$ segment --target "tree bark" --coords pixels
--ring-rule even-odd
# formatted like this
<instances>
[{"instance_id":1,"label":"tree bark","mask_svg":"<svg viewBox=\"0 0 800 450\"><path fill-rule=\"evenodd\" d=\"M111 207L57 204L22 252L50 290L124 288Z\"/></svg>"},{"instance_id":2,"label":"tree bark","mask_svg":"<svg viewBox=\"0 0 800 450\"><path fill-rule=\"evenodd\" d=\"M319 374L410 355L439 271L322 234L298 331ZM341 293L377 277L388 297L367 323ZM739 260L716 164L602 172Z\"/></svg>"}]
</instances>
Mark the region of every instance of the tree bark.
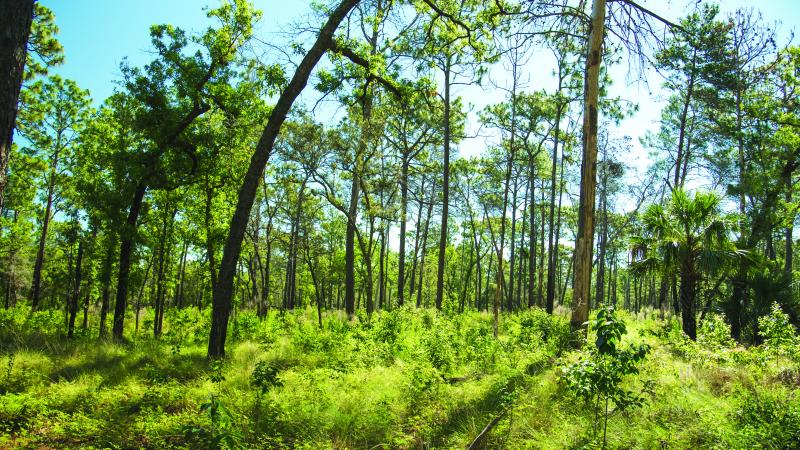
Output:
<instances>
[{"instance_id":1,"label":"tree bark","mask_svg":"<svg viewBox=\"0 0 800 450\"><path fill-rule=\"evenodd\" d=\"M0 212L4 206L4 192L7 182L7 175L10 152L13 140L13 135L18 107L19 96L24 74L28 43L32 22L35 0L0 0L0 57Z\"/></svg>"}]
</instances>

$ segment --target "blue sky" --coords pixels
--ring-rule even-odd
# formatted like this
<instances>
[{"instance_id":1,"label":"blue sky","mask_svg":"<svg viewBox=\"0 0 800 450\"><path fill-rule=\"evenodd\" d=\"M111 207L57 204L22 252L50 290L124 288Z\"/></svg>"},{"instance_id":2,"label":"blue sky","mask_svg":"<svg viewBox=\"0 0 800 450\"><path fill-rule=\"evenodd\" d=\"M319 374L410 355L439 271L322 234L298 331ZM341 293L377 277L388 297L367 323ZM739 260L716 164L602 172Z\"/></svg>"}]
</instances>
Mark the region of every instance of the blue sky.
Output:
<instances>
[{"instance_id":1,"label":"blue sky","mask_svg":"<svg viewBox=\"0 0 800 450\"><path fill-rule=\"evenodd\" d=\"M120 78L119 66L125 56L133 66L140 66L150 61L151 56L148 52L150 48L149 27L154 24L168 23L189 30L200 31L207 27L209 23L202 8L207 5L216 6L218 2L211 0L40 0L42 4L53 10L60 30L58 38L65 48L66 63L54 70L63 76L75 80L82 88L89 89L96 105L111 94L114 87L113 81ZM301 18L309 9L308 4L301 1L254 0L254 5L263 12L263 18L258 28L258 38L268 40L293 20Z\"/></svg>"},{"instance_id":2,"label":"blue sky","mask_svg":"<svg viewBox=\"0 0 800 450\"><path fill-rule=\"evenodd\" d=\"M169 23L187 30L200 31L209 24L202 7L208 5L215 6L218 2L210 0L39 0L54 11L60 31L59 39L65 47L66 63L54 71L65 77L75 80L80 86L89 89L97 105L113 91L114 81L120 78L119 64L126 56L132 65L141 66L150 60L149 26L158 23ZM616 81L611 93L638 104L641 110L634 117L624 120L617 133L631 135L636 151L627 159L635 171L644 170L648 163L647 150L640 147L638 140L646 130L656 130L664 96L660 91L661 80L655 75L649 76L649 87L639 83L628 83L625 79L626 67L612 68L612 75ZM263 11L263 18L256 31L256 37L264 42L277 43L286 41L278 32L288 30L292 22L301 21L310 9L310 3L299 0L255 0L256 7ZM760 9L768 23L781 21L779 44L787 42L789 36L800 24L800 9L796 0L721 0L721 7L723 14L744 6ZM670 19L676 20L689 10L695 0L641 0L647 7ZM478 87L461 88L457 93L474 106L473 111L477 111L490 102L500 101L497 94ZM460 144L458 151L465 156L478 154L494 140L491 136L468 139ZM528 72L535 75L550 72L539 59L529 66ZM530 89L551 88L547 80L538 75L532 78ZM501 83L505 75L496 68L492 72ZM474 112L471 122L476 129Z\"/></svg>"}]
</instances>

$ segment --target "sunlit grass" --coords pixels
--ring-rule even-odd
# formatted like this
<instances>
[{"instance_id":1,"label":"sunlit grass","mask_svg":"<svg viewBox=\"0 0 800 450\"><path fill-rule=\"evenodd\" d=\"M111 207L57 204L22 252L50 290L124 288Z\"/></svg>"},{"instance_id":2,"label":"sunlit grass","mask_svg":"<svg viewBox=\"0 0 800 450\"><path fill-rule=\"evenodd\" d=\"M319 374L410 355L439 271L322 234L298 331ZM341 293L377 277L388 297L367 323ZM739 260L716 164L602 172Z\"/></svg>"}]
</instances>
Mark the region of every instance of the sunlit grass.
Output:
<instances>
[{"instance_id":1,"label":"sunlit grass","mask_svg":"<svg viewBox=\"0 0 800 450\"><path fill-rule=\"evenodd\" d=\"M185 433L192 428L213 426L202 405L215 397L231 414L225 420L243 447L296 448L464 448L494 417L505 414L484 442L487 448L573 448L592 443L593 408L566 391L560 380L561 367L580 358L581 353L566 347L566 319L535 312L502 316L500 340L491 338L491 315L482 313L449 316L430 311L403 310L349 322L342 314L327 315L320 330L313 310L271 314L261 323L251 314L239 314L235 339L230 340L229 353L217 376L206 359L203 332L207 319L195 311L195 328L181 335L167 333L158 341L141 334L123 345L86 336L70 341L61 338L57 325L34 332L36 345L23 346L27 319L18 318L4 331L23 338L0 344L0 446L73 448L88 447L196 448L201 443ZM649 312L636 318L622 314L628 326L627 343L646 342L653 347L638 375L627 387L647 390L645 406L610 416L607 440L613 448L744 448L761 438L792 443L793 415L781 411L799 411L800 400L778 375L787 370L787 361L760 360L754 349L729 348L718 359L705 360L701 348L681 345L677 327ZM253 382L253 372L260 363L276 368L276 383L262 392ZM762 423L751 423L758 414L768 414ZM58 342L47 346L47 338Z\"/></svg>"}]
</instances>

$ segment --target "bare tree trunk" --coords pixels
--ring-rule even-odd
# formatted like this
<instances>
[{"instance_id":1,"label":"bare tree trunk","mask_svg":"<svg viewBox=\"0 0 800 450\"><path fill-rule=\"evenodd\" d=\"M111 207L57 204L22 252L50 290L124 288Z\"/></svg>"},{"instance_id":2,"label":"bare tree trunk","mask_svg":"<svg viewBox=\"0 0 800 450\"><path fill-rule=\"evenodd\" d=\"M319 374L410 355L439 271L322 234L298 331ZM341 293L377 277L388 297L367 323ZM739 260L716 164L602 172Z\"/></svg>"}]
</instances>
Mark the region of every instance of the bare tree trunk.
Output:
<instances>
[{"instance_id":1,"label":"bare tree trunk","mask_svg":"<svg viewBox=\"0 0 800 450\"><path fill-rule=\"evenodd\" d=\"M403 306L405 298L404 294L405 286L405 273L406 269L405 264L407 215L408 205L408 192L409 162L404 155L401 168L401 178L400 182L401 186L400 237L398 256L398 289L397 293L398 299L398 306Z\"/></svg>"},{"instance_id":2,"label":"bare tree trunk","mask_svg":"<svg viewBox=\"0 0 800 450\"><path fill-rule=\"evenodd\" d=\"M603 150L603 166L601 172L601 183L600 206L602 218L601 229L599 233L598 257L597 262L598 269L597 274L595 296L595 305L599 306L604 303L605 284L606 274L606 256L608 241L608 213L607 206L608 194L607 190L608 176L607 158L606 153L608 144L606 143Z\"/></svg>"},{"instance_id":3,"label":"bare tree trunk","mask_svg":"<svg viewBox=\"0 0 800 450\"><path fill-rule=\"evenodd\" d=\"M512 192L511 209L511 226L510 237L509 274L509 278L507 300L507 311L513 311L514 307L513 298L514 294L515 272L516 254L515 250L516 236L516 216L517 194L516 183L514 183L514 187Z\"/></svg>"},{"instance_id":4,"label":"bare tree trunk","mask_svg":"<svg viewBox=\"0 0 800 450\"><path fill-rule=\"evenodd\" d=\"M788 222L785 232L785 250L784 273L789 277L789 281L792 282L793 264L793 232L794 218ZM793 194L792 174L790 170L786 180L786 185L785 200L787 205L792 205Z\"/></svg>"},{"instance_id":5,"label":"bare tree trunk","mask_svg":"<svg viewBox=\"0 0 800 450\"><path fill-rule=\"evenodd\" d=\"M175 207L170 214L164 215L161 241L159 247L158 263L156 284L157 289L154 312L153 335L156 339L162 335L163 322L163 318L165 307L166 294L165 277L167 261L167 247L171 247L170 242L175 215L177 214L177 207ZM169 202L166 207L169 208Z\"/></svg>"},{"instance_id":6,"label":"bare tree trunk","mask_svg":"<svg viewBox=\"0 0 800 450\"><path fill-rule=\"evenodd\" d=\"M528 308L532 308L535 304L536 272L536 251L537 247L536 240L536 198L535 175L535 162L533 158L529 158L528 166L529 188L530 202L528 206L530 220L528 240L529 241L528 266L528 284L527 288L528 304Z\"/></svg>"},{"instance_id":7,"label":"bare tree trunk","mask_svg":"<svg viewBox=\"0 0 800 450\"><path fill-rule=\"evenodd\" d=\"M545 199L544 180L542 180L540 192L541 196L540 217L540 230L539 239L540 237L539 249L540 255L538 269L537 292L537 303L539 306L543 306L544 300L544 283L545 255L545 224L546 220Z\"/></svg>"},{"instance_id":8,"label":"bare tree trunk","mask_svg":"<svg viewBox=\"0 0 800 450\"><path fill-rule=\"evenodd\" d=\"M359 0L343 0L338 6L331 11L327 21L321 30L314 43L301 62L291 80L281 94L274 106L255 151L239 191L237 203L231 222L229 234L226 242L216 287L213 294L212 323L209 338L208 356L212 358L224 357L228 320L232 306L233 284L237 261L239 257L247 223L262 173L272 151L274 143L292 105L304 88L314 68L323 55L333 45L333 36L339 25Z\"/></svg>"},{"instance_id":9,"label":"bare tree trunk","mask_svg":"<svg viewBox=\"0 0 800 450\"><path fill-rule=\"evenodd\" d=\"M178 284L176 288L175 303L178 309L183 308L184 289L184 285L187 257L189 242L187 238L183 243L182 248L179 264Z\"/></svg>"},{"instance_id":10,"label":"bare tree trunk","mask_svg":"<svg viewBox=\"0 0 800 450\"><path fill-rule=\"evenodd\" d=\"M520 257L519 259L517 275L517 281L515 305L516 308L522 308L523 284L523 280L525 273L525 258ZM523 200L522 224L520 231L519 247L521 251L524 250L525 244L525 233L527 229L528 213L528 209L524 206L528 204L529 194L529 186L526 182Z\"/></svg>"},{"instance_id":11,"label":"bare tree trunk","mask_svg":"<svg viewBox=\"0 0 800 450\"><path fill-rule=\"evenodd\" d=\"M45 211L42 220L42 225L38 247L37 255L34 266L33 277L31 292L31 305L33 310L38 309L41 295L41 278L45 256L46 241L53 208L55 183L56 168L54 165L49 176L46 205ZM57 157L54 159L57 161Z\"/></svg>"},{"instance_id":12,"label":"bare tree trunk","mask_svg":"<svg viewBox=\"0 0 800 450\"><path fill-rule=\"evenodd\" d=\"M557 242L554 241L555 228L554 224L556 201L556 195L557 189L560 189L560 184L557 185L557 172L558 150L560 135L560 127L561 117L563 113L563 103L559 100L556 109L556 114L554 132L554 141L552 154L551 177L551 186L549 212L548 257L548 263L545 306L547 312L551 314L554 308L555 290L556 289L555 282L557 259L558 255ZM559 93L561 90L561 77L559 74Z\"/></svg>"},{"instance_id":13,"label":"bare tree trunk","mask_svg":"<svg viewBox=\"0 0 800 450\"><path fill-rule=\"evenodd\" d=\"M558 273L559 280L558 284L561 285L562 270L562 263L560 257L560 250L559 246L561 229L562 215L563 185L564 187L564 152L562 148L560 166L558 204L557 209L556 228L554 240L554 249L556 262L556 266ZM569 273L564 280L563 289L558 293L559 297L559 304L563 304L567 282L570 277ZM571 261L567 272L569 272L573 264Z\"/></svg>"},{"instance_id":14,"label":"bare tree trunk","mask_svg":"<svg viewBox=\"0 0 800 450\"><path fill-rule=\"evenodd\" d=\"M688 158L689 160L688 147L684 149L685 146L687 121L689 108L693 94L695 79L694 69L696 64L697 50L694 50L692 56L691 70L689 79L684 94L684 102L679 121L679 128L678 145L675 164L675 173L673 181L674 182L673 189L682 189L685 181L685 170L682 177L682 166L688 166Z\"/></svg>"},{"instance_id":15,"label":"bare tree trunk","mask_svg":"<svg viewBox=\"0 0 800 450\"><path fill-rule=\"evenodd\" d=\"M416 292L416 280L417 264L419 253L419 248L422 225L422 213L424 204L425 182L424 175L422 176L418 210L415 228L415 234L413 255L410 279L410 287L409 291L412 300Z\"/></svg>"},{"instance_id":16,"label":"bare tree trunk","mask_svg":"<svg viewBox=\"0 0 800 450\"><path fill-rule=\"evenodd\" d=\"M419 277L417 289L417 295L416 304L417 308L421 308L422 294L422 288L424 276L424 265L427 247L428 233L434 200L430 199L426 216L421 246L421 254L419 266Z\"/></svg>"},{"instance_id":17,"label":"bare tree trunk","mask_svg":"<svg viewBox=\"0 0 800 450\"><path fill-rule=\"evenodd\" d=\"M681 272L680 295L681 307L682 325L684 333L692 340L696 339L695 299L696 295L697 281L696 275L690 262L684 262L682 268Z\"/></svg>"},{"instance_id":18,"label":"bare tree trunk","mask_svg":"<svg viewBox=\"0 0 800 450\"><path fill-rule=\"evenodd\" d=\"M360 185L357 174L354 170L351 186L351 191L348 212L345 246L345 310L349 317L353 316L355 312L355 231L358 208L358 201Z\"/></svg>"},{"instance_id":19,"label":"bare tree trunk","mask_svg":"<svg viewBox=\"0 0 800 450\"><path fill-rule=\"evenodd\" d=\"M599 81L606 8L606 0L593 0L591 27L587 44L585 89L584 98L583 137L583 153L581 169L581 182L578 219L578 230L575 248L576 256L575 260L571 325L573 329L581 328L588 320L589 304L591 293L592 256L594 232L594 209L596 184L597 145L598 123Z\"/></svg>"},{"instance_id":20,"label":"bare tree trunk","mask_svg":"<svg viewBox=\"0 0 800 450\"><path fill-rule=\"evenodd\" d=\"M386 293L385 272L385 263L384 259L386 254L386 243L388 231L382 227L379 232L380 240L379 260L378 289L379 298L378 303L378 309L384 308L385 297ZM385 223L381 224L385 227Z\"/></svg>"},{"instance_id":21,"label":"bare tree trunk","mask_svg":"<svg viewBox=\"0 0 800 450\"><path fill-rule=\"evenodd\" d=\"M481 263L482 257L480 251L480 242L478 237L474 219L472 215L472 211L470 206L470 222L473 238L473 243L476 255L476 281L475 304L476 310L480 310L480 302L482 291L482 276Z\"/></svg>"},{"instance_id":22,"label":"bare tree trunk","mask_svg":"<svg viewBox=\"0 0 800 450\"><path fill-rule=\"evenodd\" d=\"M450 77L451 57L447 56L444 67L444 94L443 137L444 143L442 193L442 211L437 272L436 295L436 308L441 310L444 293L445 253L447 244L448 230L449 190L450 168L450 85L451 81Z\"/></svg>"},{"instance_id":23,"label":"bare tree trunk","mask_svg":"<svg viewBox=\"0 0 800 450\"><path fill-rule=\"evenodd\" d=\"M69 317L67 337L72 338L74 333L75 323L78 309L78 305L80 294L80 289L82 281L82 264L84 249L83 244L83 240L79 238L78 248L75 266L75 273L74 284L71 298L70 299L68 311Z\"/></svg>"}]
</instances>

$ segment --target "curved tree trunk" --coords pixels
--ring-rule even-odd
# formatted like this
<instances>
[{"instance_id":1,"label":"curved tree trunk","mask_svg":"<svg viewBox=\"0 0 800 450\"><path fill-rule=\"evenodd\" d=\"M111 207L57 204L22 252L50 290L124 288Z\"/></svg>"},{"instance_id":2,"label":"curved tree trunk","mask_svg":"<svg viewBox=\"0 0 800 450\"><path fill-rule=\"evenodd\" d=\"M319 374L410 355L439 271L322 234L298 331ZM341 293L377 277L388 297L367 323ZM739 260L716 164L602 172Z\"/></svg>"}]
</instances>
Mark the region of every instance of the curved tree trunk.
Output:
<instances>
[{"instance_id":1,"label":"curved tree trunk","mask_svg":"<svg viewBox=\"0 0 800 450\"><path fill-rule=\"evenodd\" d=\"M247 224L262 173L271 154L275 141L291 107L306 85L313 69L324 54L333 44L333 36L339 25L359 0L343 0L331 13L316 40L301 62L291 80L279 97L273 109L252 157L238 194L238 198L224 250L217 281L213 294L212 311L212 323L209 337L208 356L214 358L224 357L228 320L232 306L233 284L236 269Z\"/></svg>"}]
</instances>

